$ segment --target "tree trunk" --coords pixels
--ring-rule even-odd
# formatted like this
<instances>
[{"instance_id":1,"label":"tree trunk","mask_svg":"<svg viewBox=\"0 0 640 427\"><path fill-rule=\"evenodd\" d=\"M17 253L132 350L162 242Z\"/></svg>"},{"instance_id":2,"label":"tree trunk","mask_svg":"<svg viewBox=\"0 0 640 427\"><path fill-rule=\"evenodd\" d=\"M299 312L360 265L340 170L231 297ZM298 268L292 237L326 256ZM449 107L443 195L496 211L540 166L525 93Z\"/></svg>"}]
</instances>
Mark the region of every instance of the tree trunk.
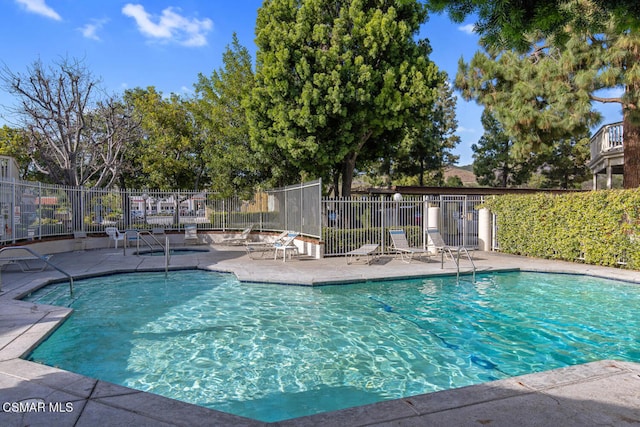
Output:
<instances>
[{"instance_id":1,"label":"tree trunk","mask_svg":"<svg viewBox=\"0 0 640 427\"><path fill-rule=\"evenodd\" d=\"M336 168L337 169L333 171L333 190L332 188L334 198L339 198L338 189L339 189L340 175L340 170Z\"/></svg>"},{"instance_id":2,"label":"tree trunk","mask_svg":"<svg viewBox=\"0 0 640 427\"><path fill-rule=\"evenodd\" d=\"M624 177L623 181L625 189L640 188L640 127L630 118L631 114L625 113L623 121L624 155L624 170L623 168Z\"/></svg>"},{"instance_id":3,"label":"tree trunk","mask_svg":"<svg viewBox=\"0 0 640 427\"><path fill-rule=\"evenodd\" d=\"M372 131L368 130L360 137L360 141L355 149L346 155L343 161L342 182L342 186L341 197L350 197L351 193L351 189L356 163L356 159L366 143L372 135Z\"/></svg>"},{"instance_id":4,"label":"tree trunk","mask_svg":"<svg viewBox=\"0 0 640 427\"><path fill-rule=\"evenodd\" d=\"M346 198L350 197L351 193L351 189L354 173L357 155L357 153L349 153L345 158L343 164L342 180L341 197Z\"/></svg>"},{"instance_id":5,"label":"tree trunk","mask_svg":"<svg viewBox=\"0 0 640 427\"><path fill-rule=\"evenodd\" d=\"M506 163L505 163L502 168L501 175L500 180L501 178L502 187L505 188L508 186L508 179L510 171L510 170Z\"/></svg>"}]
</instances>

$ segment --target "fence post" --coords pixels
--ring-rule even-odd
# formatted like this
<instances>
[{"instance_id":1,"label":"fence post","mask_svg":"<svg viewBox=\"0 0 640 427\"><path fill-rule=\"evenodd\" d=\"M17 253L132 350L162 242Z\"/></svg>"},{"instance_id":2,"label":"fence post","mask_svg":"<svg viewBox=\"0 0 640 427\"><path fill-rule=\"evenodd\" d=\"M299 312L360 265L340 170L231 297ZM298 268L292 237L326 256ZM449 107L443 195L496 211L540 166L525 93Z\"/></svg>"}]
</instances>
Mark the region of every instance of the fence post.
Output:
<instances>
[{"instance_id":1,"label":"fence post","mask_svg":"<svg viewBox=\"0 0 640 427\"><path fill-rule=\"evenodd\" d=\"M426 219L427 221L428 202L427 204L428 196L423 194L422 199L420 206L420 219L421 217L420 225L422 229L422 244L423 250L427 250L428 243L427 224Z\"/></svg>"},{"instance_id":2,"label":"fence post","mask_svg":"<svg viewBox=\"0 0 640 427\"><path fill-rule=\"evenodd\" d=\"M42 214L41 216L42 208L42 183L38 182L38 213L39 211L38 218L38 224L36 228L39 241L42 237L42 227L41 229L42 223ZM35 236L34 234L34 238L35 240Z\"/></svg>"},{"instance_id":3,"label":"fence post","mask_svg":"<svg viewBox=\"0 0 640 427\"><path fill-rule=\"evenodd\" d=\"M385 213L384 204L384 196L380 195L380 229L381 237L380 235L381 247L381 253L385 253L386 252L385 245L385 227L384 218L385 216L384 211ZM374 208L375 210L375 205Z\"/></svg>"},{"instance_id":4,"label":"fence post","mask_svg":"<svg viewBox=\"0 0 640 427\"><path fill-rule=\"evenodd\" d=\"M11 239L14 244L16 241L16 232L15 228L16 223L15 214L15 209L17 197L16 188L16 182L15 178L12 178L12 202L10 206L9 218L10 220Z\"/></svg>"},{"instance_id":5,"label":"fence post","mask_svg":"<svg viewBox=\"0 0 640 427\"><path fill-rule=\"evenodd\" d=\"M320 178L318 188L318 199L319 203L318 208L318 227L319 227L317 231L318 236L320 236L320 240L322 241L322 232L323 226L322 228L323 220L322 199L322 181ZM324 255L324 251L322 255L323 257ZM324 245L321 247L324 248Z\"/></svg>"}]
</instances>

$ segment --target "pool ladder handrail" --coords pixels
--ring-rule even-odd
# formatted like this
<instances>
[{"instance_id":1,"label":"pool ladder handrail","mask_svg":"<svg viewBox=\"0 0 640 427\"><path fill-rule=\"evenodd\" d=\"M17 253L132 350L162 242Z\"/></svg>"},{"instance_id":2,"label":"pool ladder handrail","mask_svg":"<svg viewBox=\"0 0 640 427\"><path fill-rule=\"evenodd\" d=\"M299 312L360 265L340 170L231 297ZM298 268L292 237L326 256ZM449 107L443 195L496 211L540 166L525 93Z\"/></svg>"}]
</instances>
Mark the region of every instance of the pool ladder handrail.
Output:
<instances>
[{"instance_id":1,"label":"pool ladder handrail","mask_svg":"<svg viewBox=\"0 0 640 427\"><path fill-rule=\"evenodd\" d=\"M140 254L140 243L141 239L153 252L153 246L143 237L146 235L150 236L154 240L156 244L160 246L163 250L165 258L165 276L169 275L168 274L168 269L170 262L170 251L169 236L165 234L165 241L164 245L157 239L155 235L150 232L145 230L146 231L138 231L137 234L136 244L137 242L136 255L139 256Z\"/></svg>"},{"instance_id":2,"label":"pool ladder handrail","mask_svg":"<svg viewBox=\"0 0 640 427\"><path fill-rule=\"evenodd\" d=\"M5 247L0 249L0 254L6 251L15 250L23 250L28 252L45 263L61 273L68 277L69 281L70 289L70 294L73 298L73 278L71 275L54 264L46 257L38 253L32 249L28 247L24 246L12 246L10 247ZM2 286L1 275L0 277L0 293L1 291L1 284Z\"/></svg>"},{"instance_id":3,"label":"pool ladder handrail","mask_svg":"<svg viewBox=\"0 0 640 427\"><path fill-rule=\"evenodd\" d=\"M150 242L146 240L144 236L150 236L156 244L162 248L165 253L167 248L157 239L155 235L148 231L138 231L138 237L136 241L137 245L136 251L137 249L136 255L140 255L140 243L141 239L152 252L153 250L153 246Z\"/></svg>"},{"instance_id":4,"label":"pool ladder handrail","mask_svg":"<svg viewBox=\"0 0 640 427\"><path fill-rule=\"evenodd\" d=\"M475 281L476 267L470 254L466 247L462 246L458 246L457 251L457 255L454 261L456 263L457 271L457 281L459 281L460 273L460 253L463 252L465 253L472 266L473 270L472 275L472 282L475 283Z\"/></svg>"},{"instance_id":5,"label":"pool ladder handrail","mask_svg":"<svg viewBox=\"0 0 640 427\"><path fill-rule=\"evenodd\" d=\"M169 245L169 236L165 234L165 279L167 278L168 274L168 269L171 257Z\"/></svg>"}]
</instances>

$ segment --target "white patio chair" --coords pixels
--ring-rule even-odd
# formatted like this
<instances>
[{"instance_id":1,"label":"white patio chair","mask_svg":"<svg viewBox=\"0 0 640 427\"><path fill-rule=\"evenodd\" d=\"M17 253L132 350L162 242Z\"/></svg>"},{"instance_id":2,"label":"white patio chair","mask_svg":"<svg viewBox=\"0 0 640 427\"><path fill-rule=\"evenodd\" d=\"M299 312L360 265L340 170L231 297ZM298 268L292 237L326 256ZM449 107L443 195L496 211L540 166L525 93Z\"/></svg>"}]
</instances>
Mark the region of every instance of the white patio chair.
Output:
<instances>
[{"instance_id":1,"label":"white patio chair","mask_svg":"<svg viewBox=\"0 0 640 427\"><path fill-rule=\"evenodd\" d=\"M114 241L114 247L117 248L118 246L118 241L122 241L124 246L125 243L126 245L124 238L125 240L125 236L115 227L106 227L104 232L108 235L109 239ZM110 243L109 242L108 247L110 247Z\"/></svg>"},{"instance_id":2,"label":"white patio chair","mask_svg":"<svg viewBox=\"0 0 640 427\"><path fill-rule=\"evenodd\" d=\"M296 232L289 232L286 238L281 242L276 242L274 245L275 254L274 255L274 261L278 258L279 251L282 251L283 255L283 262L286 262L287 252L292 252L292 257L294 253L299 254L298 248L293 242L297 237L300 234Z\"/></svg>"}]
</instances>

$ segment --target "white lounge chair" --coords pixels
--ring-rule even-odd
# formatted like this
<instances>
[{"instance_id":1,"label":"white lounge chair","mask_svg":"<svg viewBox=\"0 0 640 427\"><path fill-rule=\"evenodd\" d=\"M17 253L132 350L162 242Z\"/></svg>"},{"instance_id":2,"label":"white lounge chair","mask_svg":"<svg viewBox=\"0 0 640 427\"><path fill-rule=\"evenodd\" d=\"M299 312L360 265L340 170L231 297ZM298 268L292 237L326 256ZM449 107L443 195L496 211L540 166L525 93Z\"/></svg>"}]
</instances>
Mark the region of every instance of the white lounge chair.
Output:
<instances>
[{"instance_id":1,"label":"white lounge chair","mask_svg":"<svg viewBox=\"0 0 640 427\"><path fill-rule=\"evenodd\" d=\"M354 257L357 261L361 257L366 257L367 264L371 264L372 261L376 259L376 252L379 246L378 244L366 244L354 250L347 252L346 256L347 264L352 264Z\"/></svg>"},{"instance_id":2,"label":"white lounge chair","mask_svg":"<svg viewBox=\"0 0 640 427\"><path fill-rule=\"evenodd\" d=\"M428 248L434 248L435 252L441 254L441 268L443 267L445 255L449 257L451 261L457 262L453 254L452 249L458 252L461 252L465 254L469 260L472 260L470 254L466 248L462 246L458 247L453 247L446 244L442 236L437 228L427 228L428 242Z\"/></svg>"},{"instance_id":3,"label":"white lounge chair","mask_svg":"<svg viewBox=\"0 0 640 427\"><path fill-rule=\"evenodd\" d=\"M227 238L222 240L220 243L224 245L241 245L247 242L250 234L254 226L252 223L250 226L244 229L240 235L232 238Z\"/></svg>"},{"instance_id":4,"label":"white lounge chair","mask_svg":"<svg viewBox=\"0 0 640 427\"><path fill-rule=\"evenodd\" d=\"M11 265L16 265L24 272L44 271L48 265L47 261L53 256L51 255L44 255L39 257L28 253L17 256L13 256L3 253L0 257L0 270L4 269L4 267ZM36 264L32 264L35 260Z\"/></svg>"},{"instance_id":5,"label":"white lounge chair","mask_svg":"<svg viewBox=\"0 0 640 427\"><path fill-rule=\"evenodd\" d=\"M251 259L256 259L255 256L256 254L260 254L262 259L264 254L275 250L276 245L281 245L287 237L291 231L285 231L278 235L273 241L269 241L251 242L249 241L245 242L245 248L248 254Z\"/></svg>"},{"instance_id":6,"label":"white lounge chair","mask_svg":"<svg viewBox=\"0 0 640 427\"><path fill-rule=\"evenodd\" d=\"M389 231L392 242L392 248L395 252L400 254L402 261L410 263L412 260L414 255L420 256L424 256L429 257L431 254L426 250L422 248L415 247L411 247L408 242L404 230L400 229L393 229Z\"/></svg>"},{"instance_id":7,"label":"white lounge chair","mask_svg":"<svg viewBox=\"0 0 640 427\"><path fill-rule=\"evenodd\" d=\"M114 241L114 247L116 248L118 247L118 243L119 241L123 241L123 245L126 244L124 238L125 240L125 236L115 227L106 227L104 232L108 235L109 239ZM109 242L108 247L111 246Z\"/></svg>"}]
</instances>

